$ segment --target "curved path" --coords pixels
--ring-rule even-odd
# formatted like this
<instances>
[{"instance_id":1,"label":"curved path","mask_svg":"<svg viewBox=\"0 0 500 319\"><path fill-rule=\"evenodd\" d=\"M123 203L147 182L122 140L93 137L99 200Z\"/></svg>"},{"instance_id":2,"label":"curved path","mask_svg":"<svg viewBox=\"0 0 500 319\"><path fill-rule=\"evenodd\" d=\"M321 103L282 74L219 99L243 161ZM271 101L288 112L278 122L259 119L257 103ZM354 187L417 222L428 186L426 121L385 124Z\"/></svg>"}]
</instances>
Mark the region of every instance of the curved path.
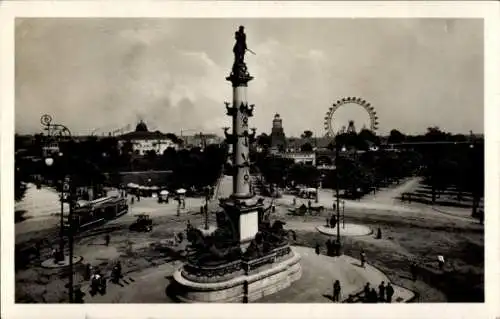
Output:
<instances>
[{"instance_id":1,"label":"curved path","mask_svg":"<svg viewBox=\"0 0 500 319\"><path fill-rule=\"evenodd\" d=\"M267 296L255 302L258 303L326 303L331 302L333 280L340 280L342 289L341 299L345 300L349 294L355 294L361 291L367 282L373 287L377 287L382 281L389 282L388 277L376 268L369 265L362 268L359 261L349 256L331 257L315 254L313 249L295 246L292 248L301 255L302 277L288 288L272 295ZM157 267L134 273L127 274L124 281L119 285L109 284L106 295L86 296L85 303L169 303L173 301L165 295L165 290L169 283L168 277L182 264L178 262L172 262ZM404 288L393 285L395 292L392 302L407 302L415 296L413 292ZM83 290L88 289L84 285Z\"/></svg>"}]
</instances>

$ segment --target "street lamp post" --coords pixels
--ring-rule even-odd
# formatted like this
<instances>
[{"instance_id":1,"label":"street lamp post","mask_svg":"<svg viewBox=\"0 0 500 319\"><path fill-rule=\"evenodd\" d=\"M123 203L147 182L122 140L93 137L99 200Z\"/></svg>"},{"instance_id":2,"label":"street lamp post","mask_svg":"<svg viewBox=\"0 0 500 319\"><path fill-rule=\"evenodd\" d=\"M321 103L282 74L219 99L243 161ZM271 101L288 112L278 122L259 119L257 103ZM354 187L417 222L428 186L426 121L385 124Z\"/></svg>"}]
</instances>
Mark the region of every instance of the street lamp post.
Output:
<instances>
[{"instance_id":1,"label":"street lamp post","mask_svg":"<svg viewBox=\"0 0 500 319\"><path fill-rule=\"evenodd\" d=\"M339 178L339 146L337 142L335 144L335 149L336 153L335 158L335 162L336 182L336 200L337 220L337 243L340 247L340 227L339 223L340 219L340 206L339 189L340 185Z\"/></svg>"},{"instance_id":2,"label":"street lamp post","mask_svg":"<svg viewBox=\"0 0 500 319\"><path fill-rule=\"evenodd\" d=\"M67 196L69 205L68 224L68 233L69 255L69 302L72 303L74 302L74 282L73 267L74 245L74 238L73 234L74 228L74 218L73 214L74 204L74 188L70 177L65 177L64 188L68 190Z\"/></svg>"},{"instance_id":3,"label":"street lamp post","mask_svg":"<svg viewBox=\"0 0 500 319\"><path fill-rule=\"evenodd\" d=\"M73 257L74 249L73 226L74 190L72 186L71 178L68 176L61 180L61 199L60 234L60 251L64 261L64 237L65 233L64 228L64 198L66 194L69 205L68 224L67 234L69 247L69 285L68 289L69 297L69 302L73 304L74 298ZM43 125L49 139L49 142L53 138L58 140L58 142L64 139L71 139L71 133L66 126L59 124L52 124L52 116L45 114L40 119L42 125ZM53 157L47 156L45 159L45 164L49 167L53 165L54 161ZM59 157L62 157L63 153L59 153Z\"/></svg>"},{"instance_id":4,"label":"street lamp post","mask_svg":"<svg viewBox=\"0 0 500 319\"><path fill-rule=\"evenodd\" d=\"M205 205L204 209L205 221L205 230L207 230L209 229L208 220L208 203L210 195L211 187L209 186L207 186L205 190Z\"/></svg>"}]
</instances>

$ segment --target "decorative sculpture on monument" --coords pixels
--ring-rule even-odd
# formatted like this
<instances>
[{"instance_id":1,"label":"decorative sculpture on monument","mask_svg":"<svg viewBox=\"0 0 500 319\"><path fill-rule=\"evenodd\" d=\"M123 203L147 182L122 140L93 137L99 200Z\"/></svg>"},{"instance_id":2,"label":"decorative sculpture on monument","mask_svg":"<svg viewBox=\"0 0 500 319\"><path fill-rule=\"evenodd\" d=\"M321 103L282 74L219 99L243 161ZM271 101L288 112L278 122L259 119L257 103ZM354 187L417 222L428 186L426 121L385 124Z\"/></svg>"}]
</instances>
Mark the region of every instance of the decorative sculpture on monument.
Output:
<instances>
[{"instance_id":1,"label":"decorative sculpture on monument","mask_svg":"<svg viewBox=\"0 0 500 319\"><path fill-rule=\"evenodd\" d=\"M244 57L247 50L246 39L246 35L244 32L244 27L240 25L239 30L235 32L235 38L236 42L233 48L233 52L235 56L235 64L245 63L244 62Z\"/></svg>"}]
</instances>

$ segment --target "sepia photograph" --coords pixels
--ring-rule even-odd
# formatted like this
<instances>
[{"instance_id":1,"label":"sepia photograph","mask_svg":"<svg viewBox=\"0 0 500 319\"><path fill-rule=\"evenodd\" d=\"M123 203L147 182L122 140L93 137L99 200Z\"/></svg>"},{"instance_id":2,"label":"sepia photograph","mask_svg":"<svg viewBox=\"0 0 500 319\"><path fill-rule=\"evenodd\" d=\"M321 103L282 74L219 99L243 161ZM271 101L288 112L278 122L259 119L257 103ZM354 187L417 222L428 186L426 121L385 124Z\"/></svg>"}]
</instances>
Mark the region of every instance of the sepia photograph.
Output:
<instances>
[{"instance_id":1,"label":"sepia photograph","mask_svg":"<svg viewBox=\"0 0 500 319\"><path fill-rule=\"evenodd\" d=\"M13 267L13 291L8 291L15 304L170 304L180 303L349 304L485 303L485 229L490 221L485 191L487 182L485 119L485 20L481 18L438 17L371 17L291 18L267 17L20 17L14 20L14 74L13 145L13 211L2 211L13 216L12 260L1 267Z\"/></svg>"}]
</instances>

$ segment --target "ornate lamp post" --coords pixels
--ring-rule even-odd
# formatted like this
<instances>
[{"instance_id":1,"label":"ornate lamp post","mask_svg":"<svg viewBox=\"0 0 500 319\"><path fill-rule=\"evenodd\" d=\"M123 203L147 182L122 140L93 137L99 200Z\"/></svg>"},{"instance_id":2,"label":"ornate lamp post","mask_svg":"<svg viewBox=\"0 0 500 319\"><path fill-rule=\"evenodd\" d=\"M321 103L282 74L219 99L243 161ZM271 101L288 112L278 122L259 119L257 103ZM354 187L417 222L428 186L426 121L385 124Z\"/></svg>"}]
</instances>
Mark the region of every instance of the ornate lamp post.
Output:
<instances>
[{"instance_id":1,"label":"ornate lamp post","mask_svg":"<svg viewBox=\"0 0 500 319\"><path fill-rule=\"evenodd\" d=\"M205 230L208 230L209 228L208 222L209 218L208 209L208 203L211 191L211 187L210 186L206 186L205 191L205 204L204 208L205 222Z\"/></svg>"},{"instance_id":2,"label":"ornate lamp post","mask_svg":"<svg viewBox=\"0 0 500 319\"><path fill-rule=\"evenodd\" d=\"M61 204L60 227L60 252L64 261L64 236L65 232L64 221L64 199L66 196L69 206L68 223L68 227L67 231L69 248L69 302L73 304L74 298L73 290L74 288L73 267L73 221L74 193L70 176L66 176L62 182L61 180L61 191L60 200ZM71 139L71 133L66 126L59 124L52 124L52 116L45 114L40 119L41 123L44 127L44 130L47 131L48 140L51 141L55 139L59 142L65 139ZM54 164L54 159L50 156L46 156L45 160L45 164L49 167ZM63 157L63 154L59 152L59 157Z\"/></svg>"}]
</instances>

